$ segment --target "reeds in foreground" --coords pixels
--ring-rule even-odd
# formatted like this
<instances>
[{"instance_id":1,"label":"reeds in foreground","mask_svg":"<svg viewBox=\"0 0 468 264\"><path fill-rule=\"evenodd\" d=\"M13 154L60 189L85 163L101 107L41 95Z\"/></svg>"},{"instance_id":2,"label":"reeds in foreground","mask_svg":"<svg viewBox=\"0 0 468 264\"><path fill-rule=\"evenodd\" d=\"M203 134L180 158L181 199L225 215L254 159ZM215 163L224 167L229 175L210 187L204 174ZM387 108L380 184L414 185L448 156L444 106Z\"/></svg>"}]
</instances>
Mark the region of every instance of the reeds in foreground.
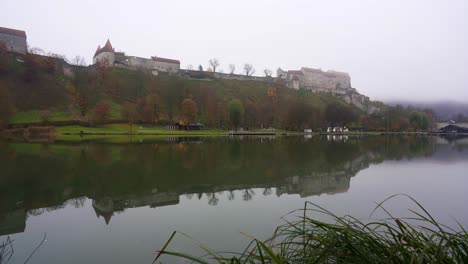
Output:
<instances>
[{"instance_id":1,"label":"reeds in foreground","mask_svg":"<svg viewBox=\"0 0 468 264\"><path fill-rule=\"evenodd\" d=\"M11 237L7 236L4 241L0 242L0 264L4 264L8 263L13 255L14 251L13 246L12 247L13 241L9 238Z\"/></svg>"},{"instance_id":2,"label":"reeds in foreground","mask_svg":"<svg viewBox=\"0 0 468 264\"><path fill-rule=\"evenodd\" d=\"M339 217L318 205L306 202L304 208L293 212L301 212L301 216L296 218L294 222L288 221L277 228L270 240L263 241L253 238L252 242L247 246L244 252L224 254L217 253L202 245L200 246L207 254L201 257L197 257L179 252L167 251L167 247L178 232L174 232L156 257L153 264L163 255L170 255L197 263L468 263L468 233L460 224L458 231L439 223L415 200L408 196L404 195L416 204L419 210L409 210L412 215L406 218L397 218L391 215L383 206L385 202L398 195L394 195L377 205L374 211L381 208L389 217L384 219L365 223L351 216ZM308 217L310 213L331 219L325 222Z\"/></svg>"}]
</instances>

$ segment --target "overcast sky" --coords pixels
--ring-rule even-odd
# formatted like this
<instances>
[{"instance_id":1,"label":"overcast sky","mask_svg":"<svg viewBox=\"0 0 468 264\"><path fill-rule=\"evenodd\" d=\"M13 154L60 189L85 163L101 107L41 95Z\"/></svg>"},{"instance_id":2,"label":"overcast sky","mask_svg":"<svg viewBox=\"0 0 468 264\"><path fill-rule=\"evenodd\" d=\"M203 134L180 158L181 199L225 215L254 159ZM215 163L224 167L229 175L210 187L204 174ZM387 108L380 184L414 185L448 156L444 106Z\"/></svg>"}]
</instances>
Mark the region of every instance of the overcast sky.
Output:
<instances>
[{"instance_id":1,"label":"overcast sky","mask_svg":"<svg viewBox=\"0 0 468 264\"><path fill-rule=\"evenodd\" d=\"M77 1L50 0L32 1L20 0L8 1L2 0L1 6L0 26L26 30L29 46L72 57L82 55L89 64L98 44L103 45L109 37L116 50L124 51L129 55L147 57L155 55L180 60L183 68L190 64L196 67L201 63L206 69L209 58L218 58L222 67L226 72L229 64L234 63L239 71L244 63L252 63L260 76L264 69L298 69L302 66L343 71L350 73L353 87L374 99L442 100L468 101L468 0L312 0L306 1L244 0L228 1L214 0L158 1L154 0L110 1L83 0Z\"/></svg>"}]
</instances>

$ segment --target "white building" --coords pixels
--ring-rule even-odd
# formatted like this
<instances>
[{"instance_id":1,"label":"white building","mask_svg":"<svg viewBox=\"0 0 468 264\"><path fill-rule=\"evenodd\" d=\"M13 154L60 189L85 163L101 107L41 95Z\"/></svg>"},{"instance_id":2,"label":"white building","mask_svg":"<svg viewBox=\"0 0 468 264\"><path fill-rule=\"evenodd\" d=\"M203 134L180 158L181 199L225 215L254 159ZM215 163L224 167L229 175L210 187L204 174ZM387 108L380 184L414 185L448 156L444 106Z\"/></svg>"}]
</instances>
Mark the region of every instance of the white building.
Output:
<instances>
[{"instance_id":1,"label":"white building","mask_svg":"<svg viewBox=\"0 0 468 264\"><path fill-rule=\"evenodd\" d=\"M351 84L350 77L348 73L339 72L333 71L329 71L325 72L319 69L315 69L303 67L299 70L295 70L283 71L280 67L277 71L277 77L286 80L288 87L295 89L305 89L310 90L316 92L329 92L337 94L346 94L348 90L352 89Z\"/></svg>"}]
</instances>

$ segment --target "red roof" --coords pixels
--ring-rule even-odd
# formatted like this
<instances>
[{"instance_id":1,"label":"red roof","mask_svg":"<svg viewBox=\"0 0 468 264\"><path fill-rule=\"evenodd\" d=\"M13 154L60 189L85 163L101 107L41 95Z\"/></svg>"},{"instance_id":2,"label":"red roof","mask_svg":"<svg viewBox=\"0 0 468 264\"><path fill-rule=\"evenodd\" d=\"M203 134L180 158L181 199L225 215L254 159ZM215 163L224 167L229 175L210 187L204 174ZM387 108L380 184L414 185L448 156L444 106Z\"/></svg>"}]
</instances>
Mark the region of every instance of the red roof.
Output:
<instances>
[{"instance_id":1,"label":"red roof","mask_svg":"<svg viewBox=\"0 0 468 264\"><path fill-rule=\"evenodd\" d=\"M180 64L180 61L178 60L171 59L158 57L152 56L154 57L150 57L155 61L157 61L171 63Z\"/></svg>"},{"instance_id":2,"label":"red roof","mask_svg":"<svg viewBox=\"0 0 468 264\"><path fill-rule=\"evenodd\" d=\"M105 45L100 51L103 52L114 52L114 50L111 44L109 39L108 39Z\"/></svg>"},{"instance_id":3,"label":"red roof","mask_svg":"<svg viewBox=\"0 0 468 264\"><path fill-rule=\"evenodd\" d=\"M100 52L101 48L101 47L99 44L95 53L94 56L94 57Z\"/></svg>"},{"instance_id":4,"label":"red roof","mask_svg":"<svg viewBox=\"0 0 468 264\"><path fill-rule=\"evenodd\" d=\"M114 48L113 48L111 43L109 39L108 39L104 47L101 48L100 45L98 47L95 53L94 57L98 55L99 53L104 52L114 52Z\"/></svg>"},{"instance_id":5,"label":"red roof","mask_svg":"<svg viewBox=\"0 0 468 264\"><path fill-rule=\"evenodd\" d=\"M22 37L26 38L26 34L25 31L19 30L8 28L0 27L0 33L2 34L6 34L15 36Z\"/></svg>"}]
</instances>

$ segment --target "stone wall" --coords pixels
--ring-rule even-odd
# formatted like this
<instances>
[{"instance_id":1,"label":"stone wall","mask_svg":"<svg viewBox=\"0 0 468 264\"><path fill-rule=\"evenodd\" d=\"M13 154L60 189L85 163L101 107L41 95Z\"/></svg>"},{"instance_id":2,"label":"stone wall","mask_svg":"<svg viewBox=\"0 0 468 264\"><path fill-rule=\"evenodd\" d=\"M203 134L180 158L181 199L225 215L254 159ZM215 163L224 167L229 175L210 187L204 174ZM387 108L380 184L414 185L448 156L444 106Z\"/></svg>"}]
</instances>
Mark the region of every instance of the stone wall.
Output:
<instances>
[{"instance_id":1,"label":"stone wall","mask_svg":"<svg viewBox=\"0 0 468 264\"><path fill-rule=\"evenodd\" d=\"M26 38L24 37L17 36L6 34L0 33L0 42L3 42L6 46L9 51L17 52L20 53L25 54L27 51L27 47Z\"/></svg>"},{"instance_id":2,"label":"stone wall","mask_svg":"<svg viewBox=\"0 0 468 264\"><path fill-rule=\"evenodd\" d=\"M180 68L180 64L168 62L160 61L154 61L153 59L153 61L155 68L154 68L155 70L163 72L176 73L178 72Z\"/></svg>"},{"instance_id":3,"label":"stone wall","mask_svg":"<svg viewBox=\"0 0 468 264\"><path fill-rule=\"evenodd\" d=\"M107 65L114 65L115 59L115 57L114 52L101 52L93 58L93 63L95 64L99 62Z\"/></svg>"},{"instance_id":4,"label":"stone wall","mask_svg":"<svg viewBox=\"0 0 468 264\"><path fill-rule=\"evenodd\" d=\"M150 59L133 56L128 56L126 57L127 61L127 65L136 69L144 69L151 70L156 69L156 63L152 60Z\"/></svg>"},{"instance_id":5,"label":"stone wall","mask_svg":"<svg viewBox=\"0 0 468 264\"><path fill-rule=\"evenodd\" d=\"M249 76L236 74L230 74L215 72L201 71L191 70L181 69L183 70L179 70L179 74L183 77L197 79L223 79L230 80L251 81L255 81L272 82L276 79L272 77Z\"/></svg>"},{"instance_id":6,"label":"stone wall","mask_svg":"<svg viewBox=\"0 0 468 264\"><path fill-rule=\"evenodd\" d=\"M324 72L320 70L313 69L307 68L302 68L301 71L303 73L303 77L301 79L301 86L306 88L315 89L347 89L351 88L350 76L346 73L343 73L331 71Z\"/></svg>"}]
</instances>

